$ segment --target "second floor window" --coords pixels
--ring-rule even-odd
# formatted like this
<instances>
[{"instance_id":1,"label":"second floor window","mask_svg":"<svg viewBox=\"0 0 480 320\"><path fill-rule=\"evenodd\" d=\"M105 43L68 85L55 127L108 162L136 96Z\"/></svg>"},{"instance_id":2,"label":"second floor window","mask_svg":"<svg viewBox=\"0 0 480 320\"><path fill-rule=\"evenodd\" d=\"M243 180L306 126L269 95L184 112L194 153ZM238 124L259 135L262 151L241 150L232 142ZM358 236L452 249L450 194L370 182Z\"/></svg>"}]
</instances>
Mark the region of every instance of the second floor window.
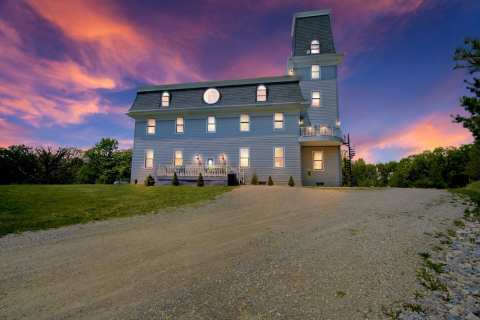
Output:
<instances>
[{"instance_id":1,"label":"second floor window","mask_svg":"<svg viewBox=\"0 0 480 320\"><path fill-rule=\"evenodd\" d=\"M275 147L274 150L274 167L276 168L280 168L284 167L284 147Z\"/></svg>"},{"instance_id":2,"label":"second floor window","mask_svg":"<svg viewBox=\"0 0 480 320\"><path fill-rule=\"evenodd\" d=\"M155 129L156 123L155 119L148 119L147 122L147 134L150 135L154 135L155 133Z\"/></svg>"},{"instance_id":3,"label":"second floor window","mask_svg":"<svg viewBox=\"0 0 480 320\"><path fill-rule=\"evenodd\" d=\"M216 120L214 116L209 116L207 119L207 132L212 133L216 131Z\"/></svg>"},{"instance_id":4,"label":"second floor window","mask_svg":"<svg viewBox=\"0 0 480 320\"><path fill-rule=\"evenodd\" d=\"M259 85L257 88L257 96L256 98L257 102L263 102L267 101L267 89L265 85Z\"/></svg>"},{"instance_id":5,"label":"second floor window","mask_svg":"<svg viewBox=\"0 0 480 320\"><path fill-rule=\"evenodd\" d=\"M320 107L320 91L312 91L311 96L311 106L314 107Z\"/></svg>"},{"instance_id":6,"label":"second floor window","mask_svg":"<svg viewBox=\"0 0 480 320\"><path fill-rule=\"evenodd\" d=\"M310 50L310 54L319 54L320 52L320 45L319 40L313 40L311 41Z\"/></svg>"},{"instance_id":7,"label":"second floor window","mask_svg":"<svg viewBox=\"0 0 480 320\"><path fill-rule=\"evenodd\" d=\"M152 169L153 167L154 155L154 151L151 149L147 149L145 152L145 161L144 165L146 169Z\"/></svg>"},{"instance_id":8,"label":"second floor window","mask_svg":"<svg viewBox=\"0 0 480 320\"><path fill-rule=\"evenodd\" d=\"M240 119L240 131L245 132L251 131L250 130L250 123L249 121L250 119L248 114L241 114Z\"/></svg>"},{"instance_id":9,"label":"second floor window","mask_svg":"<svg viewBox=\"0 0 480 320\"><path fill-rule=\"evenodd\" d=\"M162 96L161 105L163 107L168 107L170 102L170 94L167 92L163 92Z\"/></svg>"},{"instance_id":10,"label":"second floor window","mask_svg":"<svg viewBox=\"0 0 480 320\"><path fill-rule=\"evenodd\" d=\"M183 152L179 150L178 150L174 152L174 165L177 166L183 166Z\"/></svg>"},{"instance_id":11,"label":"second floor window","mask_svg":"<svg viewBox=\"0 0 480 320\"><path fill-rule=\"evenodd\" d=\"M274 113L274 129L283 129L284 127L284 114L282 113Z\"/></svg>"},{"instance_id":12,"label":"second floor window","mask_svg":"<svg viewBox=\"0 0 480 320\"><path fill-rule=\"evenodd\" d=\"M320 66L318 65L312 65L311 68L311 78L312 80L316 80L320 79Z\"/></svg>"},{"instance_id":13,"label":"second floor window","mask_svg":"<svg viewBox=\"0 0 480 320\"><path fill-rule=\"evenodd\" d=\"M239 161L240 167L249 167L249 149L247 148L240 148L239 151Z\"/></svg>"},{"instance_id":14,"label":"second floor window","mask_svg":"<svg viewBox=\"0 0 480 320\"><path fill-rule=\"evenodd\" d=\"M184 118L182 117L177 117L176 122L176 133L184 133Z\"/></svg>"}]
</instances>

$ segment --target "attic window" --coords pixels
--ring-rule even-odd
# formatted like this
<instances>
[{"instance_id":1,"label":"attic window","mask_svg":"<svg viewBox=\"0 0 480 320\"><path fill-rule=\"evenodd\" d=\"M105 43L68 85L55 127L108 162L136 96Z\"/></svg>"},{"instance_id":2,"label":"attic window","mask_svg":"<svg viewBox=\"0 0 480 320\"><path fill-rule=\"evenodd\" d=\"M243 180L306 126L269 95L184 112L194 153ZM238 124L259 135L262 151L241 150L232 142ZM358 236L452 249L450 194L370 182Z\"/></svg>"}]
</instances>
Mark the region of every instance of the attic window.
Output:
<instances>
[{"instance_id":1,"label":"attic window","mask_svg":"<svg viewBox=\"0 0 480 320\"><path fill-rule=\"evenodd\" d=\"M313 54L319 54L320 52L320 45L319 40L312 40L311 42L310 49L310 53Z\"/></svg>"},{"instance_id":2,"label":"attic window","mask_svg":"<svg viewBox=\"0 0 480 320\"><path fill-rule=\"evenodd\" d=\"M161 105L163 107L167 107L169 106L170 98L170 94L167 92L163 92L162 96Z\"/></svg>"},{"instance_id":3,"label":"attic window","mask_svg":"<svg viewBox=\"0 0 480 320\"><path fill-rule=\"evenodd\" d=\"M267 89L265 85L259 85L257 88L257 102L263 102L267 101Z\"/></svg>"}]
</instances>

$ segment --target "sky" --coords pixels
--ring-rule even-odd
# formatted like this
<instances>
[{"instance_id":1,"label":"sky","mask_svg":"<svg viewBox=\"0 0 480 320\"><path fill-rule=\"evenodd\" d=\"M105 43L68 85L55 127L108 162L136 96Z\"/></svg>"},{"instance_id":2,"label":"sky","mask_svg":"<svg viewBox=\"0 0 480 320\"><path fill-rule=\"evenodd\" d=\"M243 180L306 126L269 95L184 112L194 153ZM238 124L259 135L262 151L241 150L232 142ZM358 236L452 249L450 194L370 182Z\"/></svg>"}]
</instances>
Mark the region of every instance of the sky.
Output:
<instances>
[{"instance_id":1,"label":"sky","mask_svg":"<svg viewBox=\"0 0 480 320\"><path fill-rule=\"evenodd\" d=\"M334 38L337 51L345 55L338 76L340 111L343 131L350 134L359 156L371 162L389 161L436 147L458 146L472 141L471 134L459 125L452 123L450 115L461 111L458 98L467 93L464 87L465 71L455 70L452 58L455 48L462 45L465 37L480 37L480 1L474 0L241 0L172 1L44 0L0 0L0 147L15 144L90 147L102 137L118 138L121 148L131 147L133 142L133 120L125 115L135 97L136 89L142 85L245 78L285 74L287 59L291 53L291 23L294 12L330 8L332 12Z\"/></svg>"}]
</instances>

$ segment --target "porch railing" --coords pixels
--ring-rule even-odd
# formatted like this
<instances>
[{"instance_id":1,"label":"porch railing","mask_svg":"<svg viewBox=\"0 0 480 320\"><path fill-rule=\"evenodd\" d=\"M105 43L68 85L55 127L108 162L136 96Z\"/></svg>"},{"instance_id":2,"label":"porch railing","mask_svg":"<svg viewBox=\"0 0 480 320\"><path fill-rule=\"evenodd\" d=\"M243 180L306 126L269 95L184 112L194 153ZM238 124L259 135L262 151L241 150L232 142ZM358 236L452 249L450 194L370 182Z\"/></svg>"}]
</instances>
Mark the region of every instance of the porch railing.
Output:
<instances>
[{"instance_id":1,"label":"porch railing","mask_svg":"<svg viewBox=\"0 0 480 320\"><path fill-rule=\"evenodd\" d=\"M231 173L231 168L227 166L206 166L190 165L180 166L167 165L163 166L159 166L157 169L157 176L173 176L175 172L179 177L197 177L200 173L205 177L225 177L230 171Z\"/></svg>"},{"instance_id":2,"label":"porch railing","mask_svg":"<svg viewBox=\"0 0 480 320\"><path fill-rule=\"evenodd\" d=\"M310 137L311 136L341 136L340 131L340 129L328 126L309 126L307 127L300 127L300 136Z\"/></svg>"}]
</instances>

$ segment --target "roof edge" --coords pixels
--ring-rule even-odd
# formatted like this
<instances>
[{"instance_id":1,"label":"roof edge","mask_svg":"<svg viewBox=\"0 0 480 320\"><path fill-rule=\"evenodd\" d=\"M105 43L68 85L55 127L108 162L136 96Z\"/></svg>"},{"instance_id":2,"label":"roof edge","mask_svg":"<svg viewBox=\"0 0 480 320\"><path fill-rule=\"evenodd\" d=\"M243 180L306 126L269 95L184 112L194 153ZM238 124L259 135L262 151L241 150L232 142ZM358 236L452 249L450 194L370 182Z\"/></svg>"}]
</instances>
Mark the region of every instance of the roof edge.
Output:
<instances>
[{"instance_id":1,"label":"roof edge","mask_svg":"<svg viewBox=\"0 0 480 320\"><path fill-rule=\"evenodd\" d=\"M192 89L214 87L237 86L241 85L256 84L274 83L289 82L295 82L301 80L296 76L292 76L287 75L283 76L269 77L249 78L232 80L209 81L199 82L184 83L172 84L158 85L142 86L138 88L137 93L143 92L164 91L173 90Z\"/></svg>"},{"instance_id":2,"label":"roof edge","mask_svg":"<svg viewBox=\"0 0 480 320\"><path fill-rule=\"evenodd\" d=\"M296 19L299 18L312 17L314 16L331 15L331 9L325 9L321 10L316 10L299 12L295 13L293 17L292 27L291 31L291 35L293 38L294 32Z\"/></svg>"}]
</instances>

